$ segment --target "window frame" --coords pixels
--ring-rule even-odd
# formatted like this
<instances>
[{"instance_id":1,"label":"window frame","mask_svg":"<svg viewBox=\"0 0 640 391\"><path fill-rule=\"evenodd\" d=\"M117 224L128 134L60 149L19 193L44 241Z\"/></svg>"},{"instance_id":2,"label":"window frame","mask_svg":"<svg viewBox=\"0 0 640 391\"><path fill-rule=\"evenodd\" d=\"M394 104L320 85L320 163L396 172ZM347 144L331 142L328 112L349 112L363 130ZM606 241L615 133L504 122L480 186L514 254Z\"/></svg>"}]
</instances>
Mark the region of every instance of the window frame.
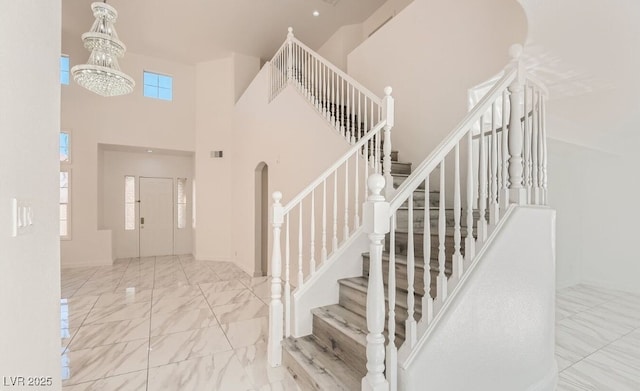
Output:
<instances>
[{"instance_id":1,"label":"window frame","mask_svg":"<svg viewBox=\"0 0 640 391\"><path fill-rule=\"evenodd\" d=\"M173 84L174 78L171 74L162 73L144 69L142 79L142 91L143 97L153 99L169 102L173 102ZM158 82L155 84L147 84L146 79L147 74L159 77L158 78ZM164 77L170 79L170 88L162 87L160 84L160 77ZM168 99L160 96L160 89L168 90L170 95ZM156 88L156 95L147 95L147 87Z\"/></svg>"},{"instance_id":2,"label":"window frame","mask_svg":"<svg viewBox=\"0 0 640 391\"><path fill-rule=\"evenodd\" d=\"M188 224L188 193L187 189L188 183L188 178L184 177L177 177L176 180L176 229L181 230L186 229ZM180 216L180 207L184 205L184 210L183 214L184 220L183 224L181 227ZM181 181L183 181L182 190L184 202L181 202L179 189Z\"/></svg>"},{"instance_id":3,"label":"window frame","mask_svg":"<svg viewBox=\"0 0 640 391\"><path fill-rule=\"evenodd\" d=\"M60 60L59 64L59 68L60 84L62 85L66 85L66 86L70 85L71 74L70 71L70 56L65 54L60 54L60 59L61 61L63 57L67 59L67 67L66 69L62 69L62 64ZM63 73L67 73L67 79L66 77L67 82L65 83L62 78Z\"/></svg>"},{"instance_id":4,"label":"window frame","mask_svg":"<svg viewBox=\"0 0 640 391\"><path fill-rule=\"evenodd\" d=\"M124 197L123 201L124 211L123 227L125 232L136 231L138 230L137 217L138 213L136 205L137 203L138 181L138 177L134 175L124 175L124 189L123 193ZM133 178L134 187L133 191L134 195L134 199L133 202L127 202L127 178ZM133 228L127 228L127 205L133 204Z\"/></svg>"},{"instance_id":5,"label":"window frame","mask_svg":"<svg viewBox=\"0 0 640 391\"><path fill-rule=\"evenodd\" d=\"M67 214L66 212L67 231L66 235L62 235L62 232L59 233L60 240L67 240L67 241L72 239L72 192L72 168L67 164L61 166L59 171L60 173L67 172L67 202L65 202ZM59 215L59 224L62 219L62 215ZM63 205L63 203L59 201L59 206ZM59 186L59 190L63 187Z\"/></svg>"}]
</instances>

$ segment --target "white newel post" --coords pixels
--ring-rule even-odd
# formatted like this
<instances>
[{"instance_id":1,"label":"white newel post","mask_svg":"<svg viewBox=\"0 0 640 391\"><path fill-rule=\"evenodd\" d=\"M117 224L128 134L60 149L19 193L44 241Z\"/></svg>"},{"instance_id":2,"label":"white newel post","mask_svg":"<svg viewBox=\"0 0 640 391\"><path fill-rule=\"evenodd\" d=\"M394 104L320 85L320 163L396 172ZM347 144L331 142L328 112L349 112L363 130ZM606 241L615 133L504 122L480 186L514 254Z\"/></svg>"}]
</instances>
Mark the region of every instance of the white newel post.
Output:
<instances>
[{"instance_id":1,"label":"white newel post","mask_svg":"<svg viewBox=\"0 0 640 391\"><path fill-rule=\"evenodd\" d=\"M292 27L289 27L287 37L286 43L287 47L287 79L290 84L293 79L293 38L294 36Z\"/></svg>"},{"instance_id":2,"label":"white newel post","mask_svg":"<svg viewBox=\"0 0 640 391\"><path fill-rule=\"evenodd\" d=\"M367 181L369 195L364 207L363 223L365 231L368 235L370 240L370 268L368 286L366 312L367 326L368 330L366 351L367 361L367 374L362 380L362 391L389 391L389 384L384 375L385 363L385 339L383 335L385 318L385 302L382 265L383 240L390 229L390 206L381 193L385 187L385 178L379 174L372 174Z\"/></svg>"},{"instance_id":3,"label":"white newel post","mask_svg":"<svg viewBox=\"0 0 640 391\"><path fill-rule=\"evenodd\" d=\"M383 171L386 184L384 196L390 200L393 193L393 179L391 175L391 169L392 165L391 156L392 149L391 136L391 130L394 125L394 98L391 96L392 90L391 86L387 86L384 90L385 95L383 99L382 107L383 111L383 118L387 121L384 127L383 166Z\"/></svg>"},{"instance_id":4,"label":"white newel post","mask_svg":"<svg viewBox=\"0 0 640 391\"><path fill-rule=\"evenodd\" d=\"M268 360L271 367L277 367L281 365L282 359L283 317L283 304L281 298L282 287L281 282L281 264L280 233L283 222L283 208L280 202L282 198L282 193L278 192L273 192L273 198L274 199L272 220L273 228L273 239L271 263L272 276L271 287L271 300L269 306L269 329L268 352Z\"/></svg>"},{"instance_id":5,"label":"white newel post","mask_svg":"<svg viewBox=\"0 0 640 391\"><path fill-rule=\"evenodd\" d=\"M526 203L526 190L523 185L523 131L521 125L522 112L521 107L521 92L523 91L525 74L522 63L520 59L523 49L521 45L515 44L510 47L509 53L512 58L512 66L517 69L517 76L508 88L510 93L510 119L508 137L509 160L508 161L509 182L508 186L509 192L509 201L513 203L522 204Z\"/></svg>"}]
</instances>

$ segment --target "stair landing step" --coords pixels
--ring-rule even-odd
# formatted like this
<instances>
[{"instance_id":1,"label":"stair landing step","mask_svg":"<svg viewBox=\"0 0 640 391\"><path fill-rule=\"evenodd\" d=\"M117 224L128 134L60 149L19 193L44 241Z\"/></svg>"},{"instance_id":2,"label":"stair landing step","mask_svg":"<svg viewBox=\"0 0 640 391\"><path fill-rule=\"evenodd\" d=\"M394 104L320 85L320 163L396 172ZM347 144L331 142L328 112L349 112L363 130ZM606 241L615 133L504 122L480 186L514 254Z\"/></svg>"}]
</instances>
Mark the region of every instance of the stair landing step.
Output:
<instances>
[{"instance_id":1,"label":"stair landing step","mask_svg":"<svg viewBox=\"0 0 640 391\"><path fill-rule=\"evenodd\" d=\"M342 361L339 357L332 353L325 347L318 343L313 335L297 338L288 338L284 340L283 345L285 356L285 363L295 378L304 384L303 389L310 389L322 391L327 390L358 390L361 386L361 378Z\"/></svg>"}]
</instances>

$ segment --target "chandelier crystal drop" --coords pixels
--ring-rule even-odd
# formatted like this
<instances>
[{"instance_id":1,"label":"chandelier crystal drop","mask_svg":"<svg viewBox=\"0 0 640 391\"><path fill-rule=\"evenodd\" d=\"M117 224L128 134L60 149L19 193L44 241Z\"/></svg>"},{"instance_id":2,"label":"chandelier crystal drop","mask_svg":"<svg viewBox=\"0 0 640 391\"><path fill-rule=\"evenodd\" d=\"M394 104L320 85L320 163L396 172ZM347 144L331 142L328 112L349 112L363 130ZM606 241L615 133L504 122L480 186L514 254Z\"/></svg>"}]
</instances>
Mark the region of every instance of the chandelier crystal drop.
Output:
<instances>
[{"instance_id":1,"label":"chandelier crystal drop","mask_svg":"<svg viewBox=\"0 0 640 391\"><path fill-rule=\"evenodd\" d=\"M114 25L117 18L117 11L111 6L105 3L95 2L91 6L96 19L90 31L82 35L84 46L91 54L86 64L76 65L71 69L75 82L89 90L102 96L116 96L131 93L135 85L134 79L121 71L117 59L124 56L126 49L125 44L119 40Z\"/></svg>"}]
</instances>

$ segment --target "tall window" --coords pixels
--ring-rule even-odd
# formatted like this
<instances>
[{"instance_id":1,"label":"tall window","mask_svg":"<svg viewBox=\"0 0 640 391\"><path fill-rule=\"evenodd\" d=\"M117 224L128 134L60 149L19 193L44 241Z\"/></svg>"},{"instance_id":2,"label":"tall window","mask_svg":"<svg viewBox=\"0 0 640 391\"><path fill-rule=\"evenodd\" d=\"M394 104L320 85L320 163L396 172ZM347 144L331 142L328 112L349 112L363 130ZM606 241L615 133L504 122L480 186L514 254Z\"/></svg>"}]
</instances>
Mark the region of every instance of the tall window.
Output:
<instances>
[{"instance_id":1,"label":"tall window","mask_svg":"<svg viewBox=\"0 0 640 391\"><path fill-rule=\"evenodd\" d=\"M60 198L59 202L60 216L60 237L63 239L71 239L71 174L70 135L69 131L62 131L59 135L59 145L60 175L59 182L60 188Z\"/></svg>"},{"instance_id":2,"label":"tall window","mask_svg":"<svg viewBox=\"0 0 640 391\"><path fill-rule=\"evenodd\" d=\"M186 193L187 179L185 178L177 178L177 225L178 229L182 229L186 227L187 211L187 197Z\"/></svg>"},{"instance_id":3,"label":"tall window","mask_svg":"<svg viewBox=\"0 0 640 391\"><path fill-rule=\"evenodd\" d=\"M172 99L172 82L173 78L170 76L144 71L143 74L143 93L145 97L171 101Z\"/></svg>"},{"instance_id":4,"label":"tall window","mask_svg":"<svg viewBox=\"0 0 640 391\"><path fill-rule=\"evenodd\" d=\"M135 207L135 176L125 176L125 230L135 230L135 220L136 216Z\"/></svg>"},{"instance_id":5,"label":"tall window","mask_svg":"<svg viewBox=\"0 0 640 391\"><path fill-rule=\"evenodd\" d=\"M62 168L60 171L60 236L63 238L70 238L70 218L69 220L70 212L69 206L70 202L70 168Z\"/></svg>"},{"instance_id":6,"label":"tall window","mask_svg":"<svg viewBox=\"0 0 640 391\"><path fill-rule=\"evenodd\" d=\"M61 84L65 85L69 85L70 80L69 61L69 57L66 55L61 55L60 60L60 80Z\"/></svg>"}]
</instances>

